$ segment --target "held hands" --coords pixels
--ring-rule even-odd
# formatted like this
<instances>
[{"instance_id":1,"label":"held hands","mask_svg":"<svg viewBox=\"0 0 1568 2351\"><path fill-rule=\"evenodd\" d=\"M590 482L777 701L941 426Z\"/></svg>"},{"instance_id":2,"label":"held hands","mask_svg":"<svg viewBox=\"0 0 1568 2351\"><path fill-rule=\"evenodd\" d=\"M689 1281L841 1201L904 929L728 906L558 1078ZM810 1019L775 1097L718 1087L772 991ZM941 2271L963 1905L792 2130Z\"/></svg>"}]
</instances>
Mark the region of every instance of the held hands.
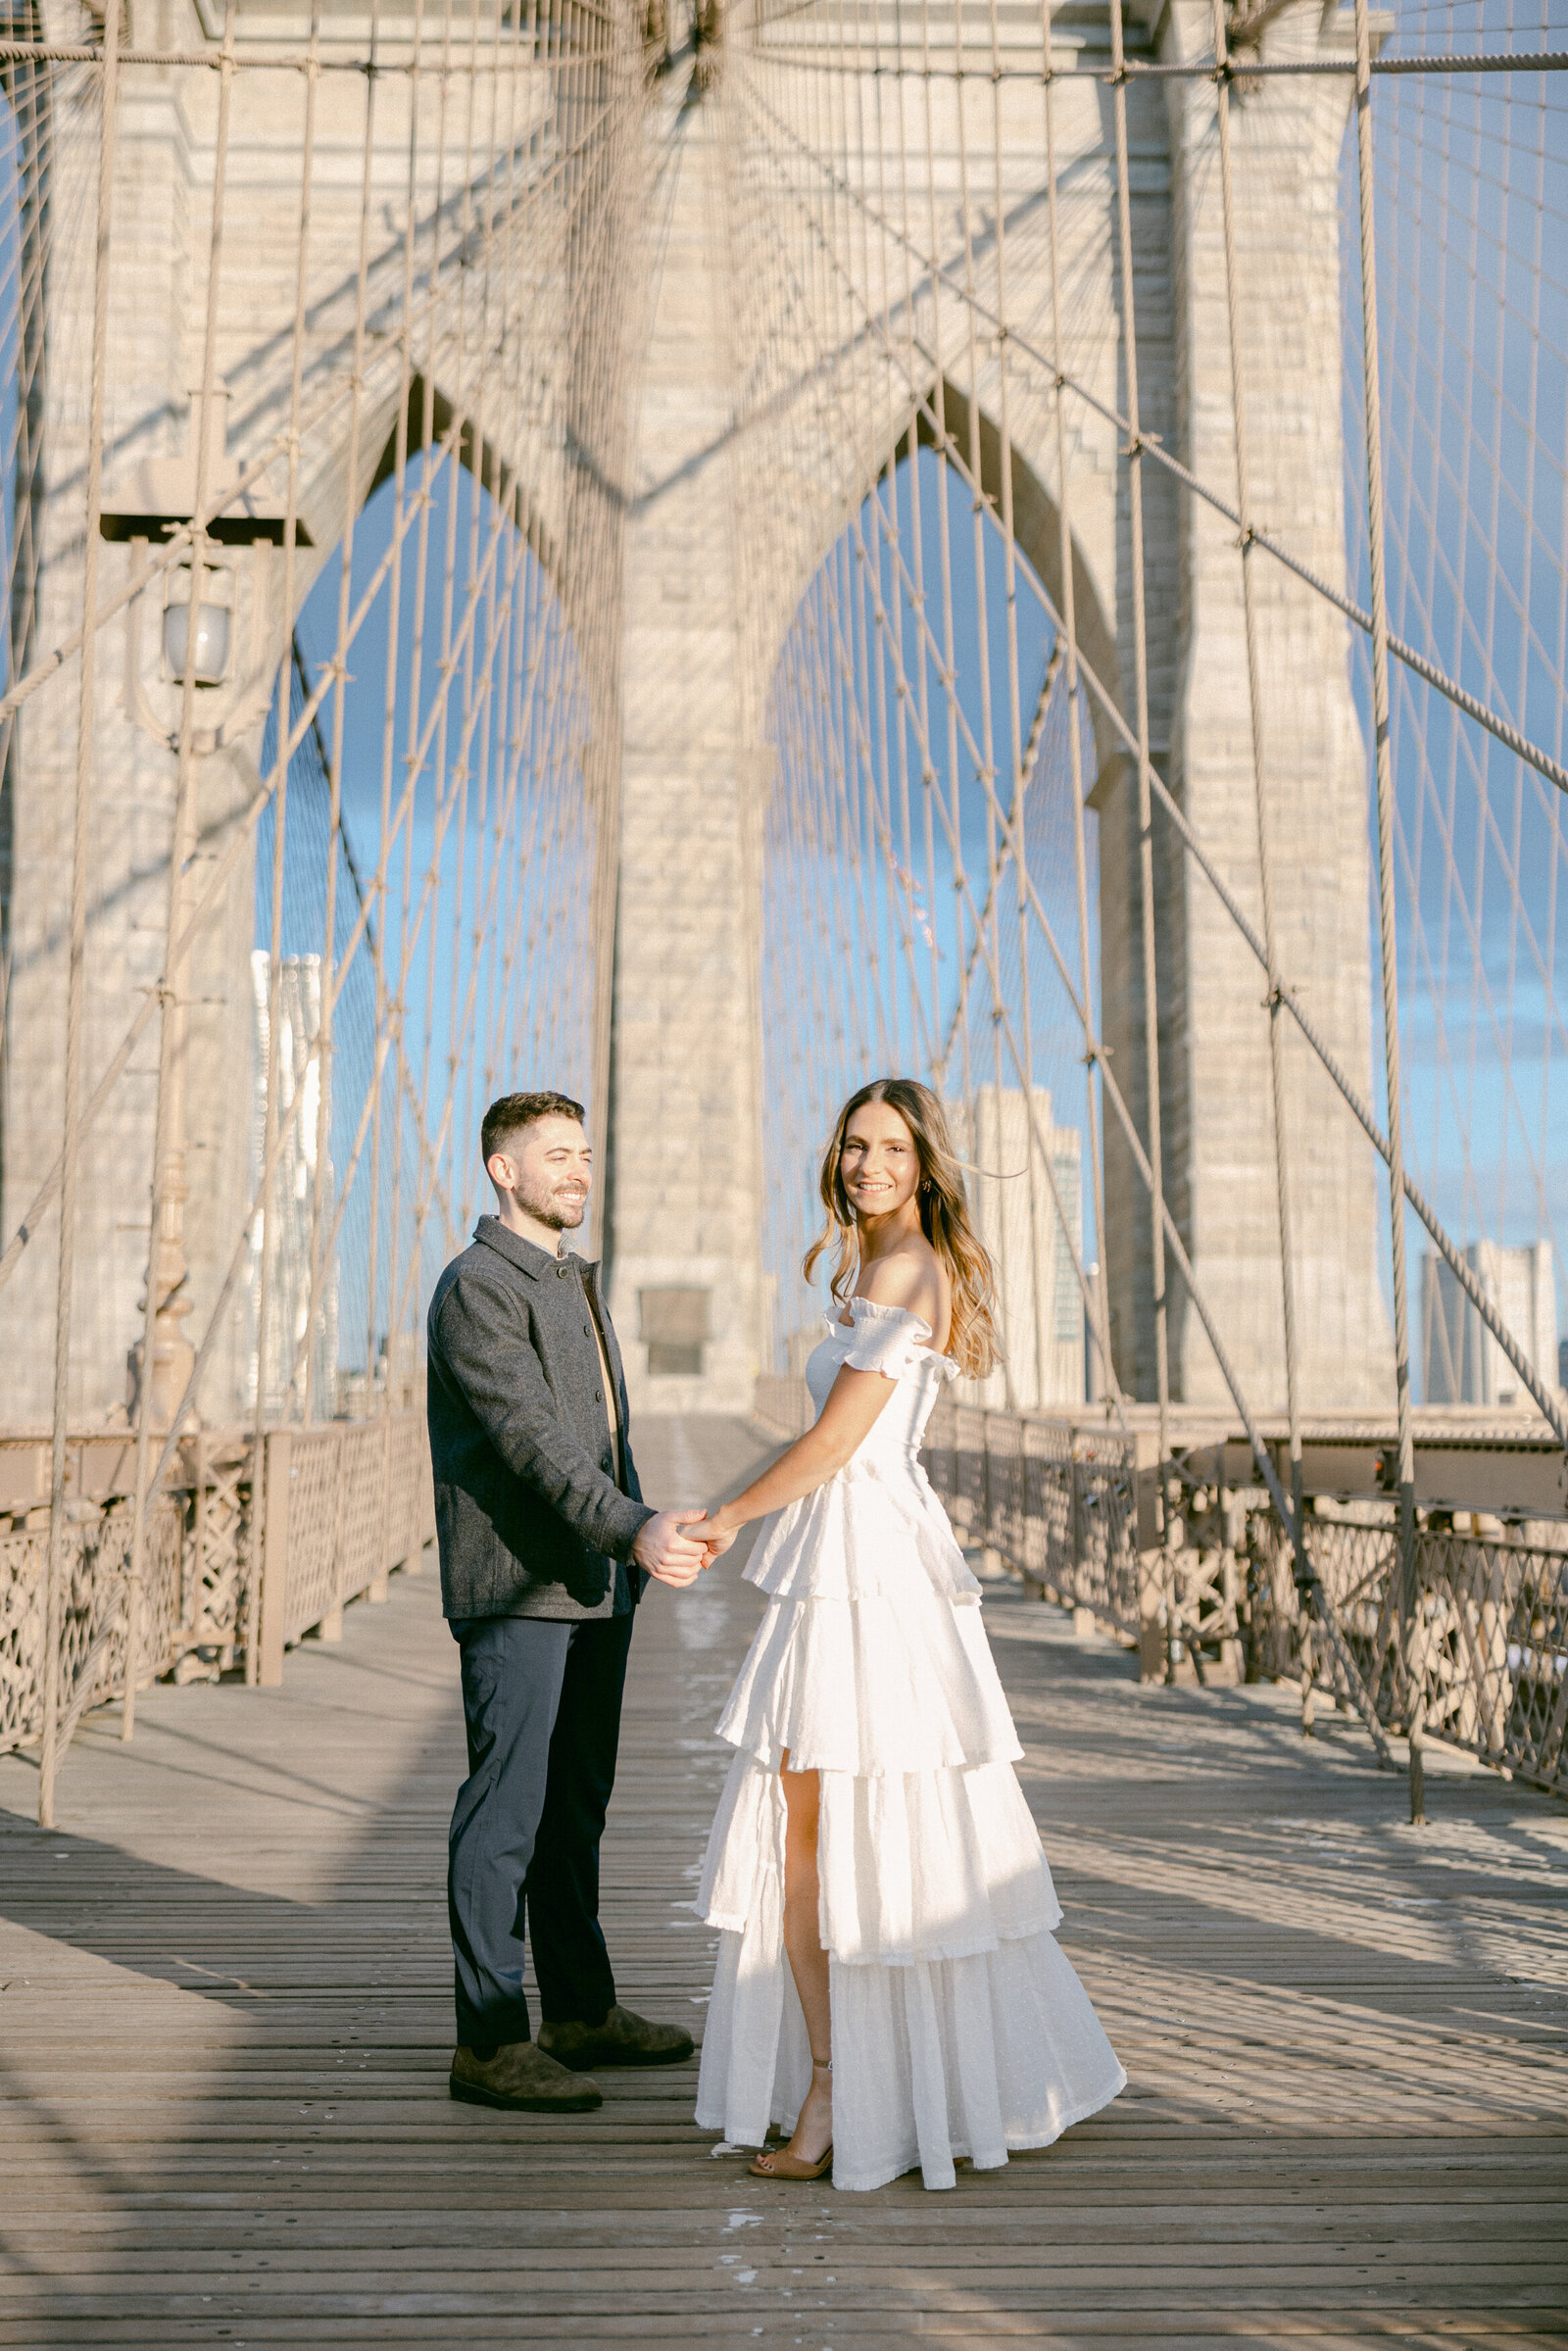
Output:
<instances>
[{"instance_id":1,"label":"held hands","mask_svg":"<svg viewBox=\"0 0 1568 2351\"><path fill-rule=\"evenodd\" d=\"M704 1520L706 1514L698 1508L661 1511L643 1525L633 1543L633 1560L657 1580L678 1590L689 1586L708 1563L708 1550L703 1541L686 1532L693 1522Z\"/></svg>"},{"instance_id":2,"label":"held hands","mask_svg":"<svg viewBox=\"0 0 1568 2351\"><path fill-rule=\"evenodd\" d=\"M687 1508L659 1512L643 1526L633 1544L634 1561L659 1581L676 1589L684 1589L734 1543L739 1528L724 1523L721 1511L710 1515L699 1509Z\"/></svg>"}]
</instances>

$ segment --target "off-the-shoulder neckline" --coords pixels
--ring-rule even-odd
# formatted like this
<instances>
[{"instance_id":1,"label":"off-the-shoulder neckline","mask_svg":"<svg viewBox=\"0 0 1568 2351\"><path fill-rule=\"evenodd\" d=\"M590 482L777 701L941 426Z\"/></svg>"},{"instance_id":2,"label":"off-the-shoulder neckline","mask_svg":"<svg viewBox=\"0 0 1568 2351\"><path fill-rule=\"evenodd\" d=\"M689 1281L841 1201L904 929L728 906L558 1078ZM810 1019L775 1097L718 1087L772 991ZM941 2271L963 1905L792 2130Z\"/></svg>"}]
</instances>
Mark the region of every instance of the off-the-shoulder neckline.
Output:
<instances>
[{"instance_id":1,"label":"off-the-shoulder neckline","mask_svg":"<svg viewBox=\"0 0 1568 2351\"><path fill-rule=\"evenodd\" d=\"M932 1327L925 1319L912 1311L894 1304L874 1300L856 1295L846 1301L851 1310L852 1322L846 1323L838 1313L824 1311L824 1319L831 1329L852 1329L857 1308L872 1314L895 1316L914 1324L931 1336Z\"/></svg>"},{"instance_id":2,"label":"off-the-shoulder neckline","mask_svg":"<svg viewBox=\"0 0 1568 2351\"><path fill-rule=\"evenodd\" d=\"M927 1320L910 1310L894 1304L867 1298L855 1295L847 1301L853 1319L847 1325L838 1314L824 1311L824 1319L830 1330L848 1334L854 1332L858 1309L873 1315L894 1316L910 1323L925 1334L927 1344L917 1345L914 1350L930 1357L936 1363L956 1369L952 1357L938 1352L930 1342L933 1336L932 1327Z\"/></svg>"},{"instance_id":3,"label":"off-the-shoulder neckline","mask_svg":"<svg viewBox=\"0 0 1568 2351\"><path fill-rule=\"evenodd\" d=\"M930 1336L933 1328L927 1320L911 1310L892 1303L875 1300L856 1294L847 1301L853 1317L857 1308L874 1314L896 1316L913 1323Z\"/></svg>"}]
</instances>

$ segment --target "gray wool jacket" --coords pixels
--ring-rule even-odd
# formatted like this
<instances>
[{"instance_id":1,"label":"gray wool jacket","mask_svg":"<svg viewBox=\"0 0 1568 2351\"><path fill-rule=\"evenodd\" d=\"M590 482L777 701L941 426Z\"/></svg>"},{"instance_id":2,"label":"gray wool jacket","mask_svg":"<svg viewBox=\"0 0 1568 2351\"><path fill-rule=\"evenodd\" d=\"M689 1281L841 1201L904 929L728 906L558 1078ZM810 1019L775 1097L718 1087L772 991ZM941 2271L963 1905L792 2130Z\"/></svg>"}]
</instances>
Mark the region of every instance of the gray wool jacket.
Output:
<instances>
[{"instance_id":1,"label":"gray wool jacket","mask_svg":"<svg viewBox=\"0 0 1568 2351\"><path fill-rule=\"evenodd\" d=\"M427 1404L444 1610L449 1620L501 1615L574 1620L603 1617L640 1594L643 1573L630 1564L636 1535L655 1511L644 1503L628 1443L626 1386L612 1326L598 1294L598 1266L573 1255L554 1258L489 1215L480 1218L472 1245L447 1266L436 1286L428 1316ZM615 1391L622 1434L623 1486L618 1480L595 1323L597 1319Z\"/></svg>"}]
</instances>

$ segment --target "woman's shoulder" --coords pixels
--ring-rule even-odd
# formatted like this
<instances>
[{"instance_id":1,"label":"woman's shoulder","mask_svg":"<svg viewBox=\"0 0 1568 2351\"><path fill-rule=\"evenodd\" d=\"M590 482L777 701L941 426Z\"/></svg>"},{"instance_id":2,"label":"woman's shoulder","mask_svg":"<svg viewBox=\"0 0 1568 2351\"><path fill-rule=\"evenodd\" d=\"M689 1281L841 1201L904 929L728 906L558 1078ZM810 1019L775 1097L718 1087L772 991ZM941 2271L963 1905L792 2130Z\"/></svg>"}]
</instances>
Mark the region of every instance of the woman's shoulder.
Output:
<instances>
[{"instance_id":1,"label":"woman's shoulder","mask_svg":"<svg viewBox=\"0 0 1568 2351\"><path fill-rule=\"evenodd\" d=\"M916 1318L934 1330L941 1320L945 1301L943 1270L936 1253L923 1235L911 1235L895 1249L864 1267L856 1291L856 1300L880 1309Z\"/></svg>"},{"instance_id":2,"label":"woman's shoulder","mask_svg":"<svg viewBox=\"0 0 1568 2351\"><path fill-rule=\"evenodd\" d=\"M863 1270L861 1284L847 1303L853 1334L845 1332L847 1367L879 1372L891 1380L917 1373L932 1365L947 1365L935 1345L936 1335L948 1319L939 1267L924 1267L913 1250L906 1261L902 1251Z\"/></svg>"}]
</instances>

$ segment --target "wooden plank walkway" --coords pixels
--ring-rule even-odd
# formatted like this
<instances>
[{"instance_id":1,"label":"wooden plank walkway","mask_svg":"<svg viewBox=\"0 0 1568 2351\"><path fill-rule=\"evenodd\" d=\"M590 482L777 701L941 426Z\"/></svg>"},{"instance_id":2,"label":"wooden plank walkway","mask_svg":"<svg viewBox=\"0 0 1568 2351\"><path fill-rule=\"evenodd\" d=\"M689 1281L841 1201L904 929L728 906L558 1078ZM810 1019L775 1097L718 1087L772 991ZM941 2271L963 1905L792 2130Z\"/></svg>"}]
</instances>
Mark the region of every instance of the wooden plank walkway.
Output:
<instances>
[{"instance_id":1,"label":"wooden plank walkway","mask_svg":"<svg viewBox=\"0 0 1568 2351\"><path fill-rule=\"evenodd\" d=\"M869 2196L765 2188L691 2126L692 2072L608 2077L602 2113L560 2121L497 2116L448 2101L449 1970L442 1888L445 1821L461 1765L455 1659L432 1574L395 1580L390 1605L351 1609L342 1645L293 1652L281 1693L200 1688L150 1692L129 1750L90 1724L65 1765L60 1832L32 1829L35 1772L17 1758L0 1766L0 2345L576 2346L643 2340L813 2351L853 2344L1275 2345L1538 2346L1568 2333L1568 1808L1476 1771L1434 1771L1426 1832L1402 1826L1403 1787L1370 1769L1363 1736L1341 1717L1303 1744L1289 1693L1140 1690L1124 1654L1001 1589L987 1614L1028 1754L1025 1774L1069 1914L1064 1934L1130 2072L1124 2098L1054 2148L929 2196L913 2179ZM732 1569L682 1601L657 1592L640 1627L606 1873L609 1936L629 2005L700 2021L710 1940L687 1907L724 1758L710 1731L759 1606ZM760 1446L740 1422L645 1426L639 1445L659 1499L702 1498L743 1473Z\"/></svg>"}]
</instances>

